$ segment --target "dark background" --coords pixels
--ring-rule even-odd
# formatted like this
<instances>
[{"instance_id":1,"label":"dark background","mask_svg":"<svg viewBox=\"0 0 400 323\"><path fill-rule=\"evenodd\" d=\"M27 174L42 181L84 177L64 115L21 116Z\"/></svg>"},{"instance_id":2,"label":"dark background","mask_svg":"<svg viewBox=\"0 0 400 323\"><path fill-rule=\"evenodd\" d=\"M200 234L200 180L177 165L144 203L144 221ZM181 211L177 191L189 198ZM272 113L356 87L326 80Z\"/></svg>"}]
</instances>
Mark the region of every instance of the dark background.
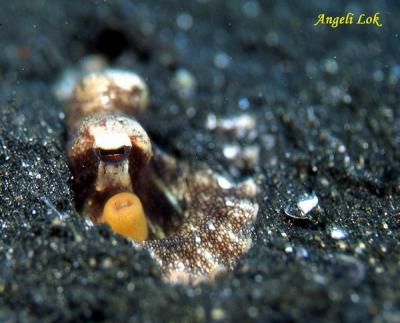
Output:
<instances>
[{"instance_id":1,"label":"dark background","mask_svg":"<svg viewBox=\"0 0 400 323\"><path fill-rule=\"evenodd\" d=\"M200 1L2 1L0 13L0 229L0 321L75 321L79 320L168 321L315 321L394 322L400 320L399 231L400 154L399 83L399 8L396 1ZM154 140L168 152L195 165L205 163L215 170L230 173L237 181L251 175L260 183L260 210L254 232L254 246L242 259L235 270L213 283L195 287L171 286L162 282L158 267L145 252L133 249L129 242L117 236L104 226L88 228L74 208L70 177L65 151L67 132L63 107L52 95L52 86L61 72L84 56L93 53L105 54L112 65L133 68L145 78L150 87L152 104L142 121ZM244 112L256 117L257 125L251 135L240 139L210 131L206 126L207 117L212 113L219 117L230 117ZM381 13L383 27L367 26L313 27L317 14L340 15L350 11L356 13ZM260 158L255 165L240 170L224 157L223 148L232 143L259 148ZM177 94L172 81L177 70L182 68L191 72L198 84L194 95L185 99ZM290 212L300 197L313 191L319 197L319 208L304 219L293 219ZM239 101L248 99L249 109L242 111Z\"/></svg>"}]
</instances>

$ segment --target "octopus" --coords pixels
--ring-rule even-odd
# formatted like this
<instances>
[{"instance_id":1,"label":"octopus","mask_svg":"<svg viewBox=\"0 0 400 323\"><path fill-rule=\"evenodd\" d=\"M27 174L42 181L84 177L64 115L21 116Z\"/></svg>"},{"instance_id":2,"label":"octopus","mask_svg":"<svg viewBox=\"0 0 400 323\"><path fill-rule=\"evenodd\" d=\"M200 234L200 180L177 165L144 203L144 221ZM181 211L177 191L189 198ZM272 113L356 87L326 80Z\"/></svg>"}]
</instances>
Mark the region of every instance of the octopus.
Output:
<instances>
[{"instance_id":1,"label":"octopus","mask_svg":"<svg viewBox=\"0 0 400 323\"><path fill-rule=\"evenodd\" d=\"M233 270L239 259L252 245L251 232L258 210L257 197L257 187L253 179L236 184L204 164L193 170L185 160L179 160L165 152L153 142L138 120L149 106L149 90L141 77L132 71L106 67L91 71L75 72L69 91L55 92L67 107L69 136L67 151L70 166L73 176L73 189L78 210L95 224L106 223L117 233L131 239L133 248L144 248L159 265L165 281L175 284L193 284L213 280L218 274Z\"/></svg>"}]
</instances>

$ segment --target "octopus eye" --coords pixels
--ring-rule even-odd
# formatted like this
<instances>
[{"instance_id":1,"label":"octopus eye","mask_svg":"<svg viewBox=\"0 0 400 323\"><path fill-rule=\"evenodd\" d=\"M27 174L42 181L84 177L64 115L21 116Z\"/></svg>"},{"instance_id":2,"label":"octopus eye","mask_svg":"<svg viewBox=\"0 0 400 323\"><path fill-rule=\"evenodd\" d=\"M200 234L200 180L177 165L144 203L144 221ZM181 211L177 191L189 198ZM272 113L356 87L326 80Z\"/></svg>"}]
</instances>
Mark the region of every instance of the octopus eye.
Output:
<instances>
[{"instance_id":1,"label":"octopus eye","mask_svg":"<svg viewBox=\"0 0 400 323\"><path fill-rule=\"evenodd\" d=\"M125 147L121 147L114 149L106 149L98 148L95 150L96 154L101 161L108 163L116 163L126 159L129 153L130 147L127 147L123 146Z\"/></svg>"}]
</instances>

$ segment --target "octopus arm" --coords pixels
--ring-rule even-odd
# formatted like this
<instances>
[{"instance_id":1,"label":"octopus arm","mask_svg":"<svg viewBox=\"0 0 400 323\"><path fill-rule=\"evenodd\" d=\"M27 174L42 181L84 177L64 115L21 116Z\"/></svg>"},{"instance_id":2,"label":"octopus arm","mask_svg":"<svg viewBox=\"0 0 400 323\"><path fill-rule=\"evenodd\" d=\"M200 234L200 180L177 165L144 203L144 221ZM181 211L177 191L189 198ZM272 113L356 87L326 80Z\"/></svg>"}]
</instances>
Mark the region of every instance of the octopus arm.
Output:
<instances>
[{"instance_id":1,"label":"octopus arm","mask_svg":"<svg viewBox=\"0 0 400 323\"><path fill-rule=\"evenodd\" d=\"M197 283L211 280L219 273L233 269L238 260L251 247L251 229L255 221L258 210L258 205L255 200L257 192L256 184L251 180L227 187L223 178L221 186L221 176L209 169L191 171L187 165L181 165L174 159L159 151L153 161L157 169L156 173L160 180L168 181L169 185L174 184L169 189L177 196L181 197L185 206L185 218L181 227L173 235L163 239L146 241L144 245L161 266L166 280L172 283Z\"/></svg>"}]
</instances>

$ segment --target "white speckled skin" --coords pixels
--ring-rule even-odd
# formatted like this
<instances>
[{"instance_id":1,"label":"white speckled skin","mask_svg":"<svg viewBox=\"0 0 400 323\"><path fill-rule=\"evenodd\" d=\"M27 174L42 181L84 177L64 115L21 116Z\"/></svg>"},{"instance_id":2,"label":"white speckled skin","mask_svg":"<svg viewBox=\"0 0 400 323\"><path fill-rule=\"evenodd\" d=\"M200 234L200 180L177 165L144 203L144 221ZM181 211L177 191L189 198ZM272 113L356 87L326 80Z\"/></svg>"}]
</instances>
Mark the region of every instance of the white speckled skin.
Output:
<instances>
[{"instance_id":1,"label":"white speckled skin","mask_svg":"<svg viewBox=\"0 0 400 323\"><path fill-rule=\"evenodd\" d=\"M188 283L195 284L205 281L209 281L222 272L233 269L239 259L251 246L251 229L258 211L258 204L254 201L257 191L254 181L247 181L228 189L222 188L218 183L218 175L209 170L202 170L192 173L187 167L181 176L189 180L177 180L169 189L174 191L177 196L182 198L184 203L187 207L185 211L185 221L175 234L163 239L146 241L144 245L161 266L165 279L172 283ZM177 172L170 168L171 173Z\"/></svg>"}]
</instances>

